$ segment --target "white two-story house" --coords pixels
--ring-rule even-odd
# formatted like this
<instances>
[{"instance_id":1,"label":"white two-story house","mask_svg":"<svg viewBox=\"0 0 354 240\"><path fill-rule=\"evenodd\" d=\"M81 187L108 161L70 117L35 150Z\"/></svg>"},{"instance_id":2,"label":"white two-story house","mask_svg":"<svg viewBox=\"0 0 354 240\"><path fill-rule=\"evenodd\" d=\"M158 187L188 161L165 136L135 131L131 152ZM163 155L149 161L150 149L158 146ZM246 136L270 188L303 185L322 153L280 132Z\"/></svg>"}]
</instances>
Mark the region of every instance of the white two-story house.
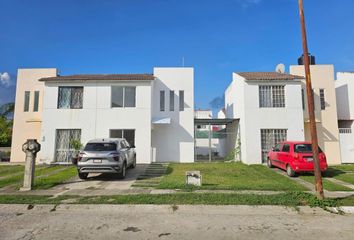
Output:
<instances>
[{"instance_id":1,"label":"white two-story house","mask_svg":"<svg viewBox=\"0 0 354 240\"><path fill-rule=\"evenodd\" d=\"M40 136L39 141L43 147L38 156L40 162L53 163L69 163L73 150L71 144L72 139L80 140L84 144L91 139L100 138L126 138L128 142L136 147L137 163L166 162L194 162L194 134L193 109L194 103L193 94L194 68L154 68L153 74L109 74L58 76L56 69L50 70L28 69L19 71L18 87L17 96L25 95L25 102L16 100L16 108L19 112L14 116L15 126L17 122L23 122L20 128L16 129L13 138L12 152L14 157L10 158L12 162L24 161L24 155L21 151L20 145L25 139ZM34 104L28 96L32 89L26 90L26 86L30 86L34 82L41 90L39 99L37 99L40 103L36 110L40 113L40 119L35 120L41 123L36 129L39 133L26 133L25 129L30 127L31 107L26 107ZM22 114L22 109L27 110L28 114Z\"/></svg>"},{"instance_id":2,"label":"white two-story house","mask_svg":"<svg viewBox=\"0 0 354 240\"><path fill-rule=\"evenodd\" d=\"M339 135L340 143L341 157L342 163L354 163L354 123L353 125L354 117L354 72L337 72L337 79L335 82L336 99L338 114L338 119Z\"/></svg>"},{"instance_id":3,"label":"white two-story house","mask_svg":"<svg viewBox=\"0 0 354 240\"><path fill-rule=\"evenodd\" d=\"M225 100L226 118L239 119L238 125L235 130L240 143L240 160L248 164L259 164L266 161L268 151L279 142L289 139L303 141L304 137L303 104L302 100L301 81L303 77L283 73L271 72L242 72L238 73L233 73L233 78L231 83L225 91Z\"/></svg>"}]
</instances>

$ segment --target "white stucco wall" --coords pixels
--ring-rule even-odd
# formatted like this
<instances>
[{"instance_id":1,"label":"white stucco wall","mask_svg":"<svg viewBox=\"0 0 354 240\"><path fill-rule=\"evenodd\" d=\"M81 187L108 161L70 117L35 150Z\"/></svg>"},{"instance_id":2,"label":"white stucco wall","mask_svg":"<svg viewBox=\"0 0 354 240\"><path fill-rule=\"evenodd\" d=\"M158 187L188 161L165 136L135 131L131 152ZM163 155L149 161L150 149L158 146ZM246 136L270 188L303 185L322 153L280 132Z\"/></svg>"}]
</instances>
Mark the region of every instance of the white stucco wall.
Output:
<instances>
[{"instance_id":1,"label":"white stucco wall","mask_svg":"<svg viewBox=\"0 0 354 240\"><path fill-rule=\"evenodd\" d=\"M337 108L338 120L353 120L354 118L354 72L338 72L337 75L337 79L335 82L336 94Z\"/></svg>"},{"instance_id":2,"label":"white stucco wall","mask_svg":"<svg viewBox=\"0 0 354 240\"><path fill-rule=\"evenodd\" d=\"M257 164L262 163L261 144L261 129L287 129L287 136L288 140L304 140L304 132L303 115L301 93L301 81L246 81L239 75L233 73L233 81L225 93L227 116L233 118L240 118L239 124L241 140L241 159L244 163L251 164ZM259 85L285 85L285 108L259 108Z\"/></svg>"},{"instance_id":3,"label":"white stucco wall","mask_svg":"<svg viewBox=\"0 0 354 240\"><path fill-rule=\"evenodd\" d=\"M351 124L350 131L347 125L348 129L340 129L344 132L339 133L341 156L342 163L354 163L354 128L353 124L354 116L354 72L337 72L337 80L335 81L336 93L337 108L338 120L345 120L349 124Z\"/></svg>"},{"instance_id":4,"label":"white stucco wall","mask_svg":"<svg viewBox=\"0 0 354 240\"><path fill-rule=\"evenodd\" d=\"M162 118L171 118L171 124L153 124L152 137L152 145L154 156L154 161L161 162L194 162L194 68L154 68L154 75L156 79L153 83L153 112L152 117L153 119ZM170 90L174 90L174 111L169 111L169 94ZM165 90L165 111L160 111L160 91ZM184 90L184 111L179 111L179 91Z\"/></svg>"},{"instance_id":5,"label":"white stucco wall","mask_svg":"<svg viewBox=\"0 0 354 240\"><path fill-rule=\"evenodd\" d=\"M213 116L211 115L213 115L211 110L195 110L194 115L195 118L200 119L212 119Z\"/></svg>"},{"instance_id":6,"label":"white stucco wall","mask_svg":"<svg viewBox=\"0 0 354 240\"><path fill-rule=\"evenodd\" d=\"M135 129L135 142L137 158L137 163L151 163L151 81L122 81L74 82L69 83L46 83L45 87L43 115L43 121L41 137L42 150L39 156L42 162L50 162L54 161L56 129L81 129L81 142L85 144L88 141L95 138L105 138L109 137L109 129ZM58 86L84 86L83 105L83 109L57 109L58 90ZM132 108L111 108L111 86L136 86L136 107Z\"/></svg>"}]
</instances>

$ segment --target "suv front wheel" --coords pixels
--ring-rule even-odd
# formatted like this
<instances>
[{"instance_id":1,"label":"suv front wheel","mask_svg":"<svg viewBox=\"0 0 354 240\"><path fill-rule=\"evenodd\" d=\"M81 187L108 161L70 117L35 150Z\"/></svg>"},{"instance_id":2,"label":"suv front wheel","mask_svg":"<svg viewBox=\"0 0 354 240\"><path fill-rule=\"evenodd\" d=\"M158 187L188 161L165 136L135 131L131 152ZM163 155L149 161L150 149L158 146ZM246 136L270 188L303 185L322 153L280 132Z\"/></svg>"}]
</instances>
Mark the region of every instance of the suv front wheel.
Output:
<instances>
[{"instance_id":1,"label":"suv front wheel","mask_svg":"<svg viewBox=\"0 0 354 240\"><path fill-rule=\"evenodd\" d=\"M88 176L88 173L80 173L79 171L78 175L80 179L86 180Z\"/></svg>"}]
</instances>

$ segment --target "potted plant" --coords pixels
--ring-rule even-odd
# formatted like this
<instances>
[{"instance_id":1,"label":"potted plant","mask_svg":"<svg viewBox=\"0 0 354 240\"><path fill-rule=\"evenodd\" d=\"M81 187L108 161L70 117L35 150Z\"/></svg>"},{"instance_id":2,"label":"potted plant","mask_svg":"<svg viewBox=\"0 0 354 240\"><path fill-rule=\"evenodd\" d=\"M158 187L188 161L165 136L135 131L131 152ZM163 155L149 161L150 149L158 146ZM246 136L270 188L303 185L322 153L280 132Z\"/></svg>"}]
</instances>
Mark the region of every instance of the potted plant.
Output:
<instances>
[{"instance_id":1,"label":"potted plant","mask_svg":"<svg viewBox=\"0 0 354 240\"><path fill-rule=\"evenodd\" d=\"M77 165L78 160L78 156L80 151L83 146L84 145L80 142L81 141L77 139L73 139L70 141L70 145L72 149L74 149L72 156L72 163L75 165Z\"/></svg>"}]
</instances>

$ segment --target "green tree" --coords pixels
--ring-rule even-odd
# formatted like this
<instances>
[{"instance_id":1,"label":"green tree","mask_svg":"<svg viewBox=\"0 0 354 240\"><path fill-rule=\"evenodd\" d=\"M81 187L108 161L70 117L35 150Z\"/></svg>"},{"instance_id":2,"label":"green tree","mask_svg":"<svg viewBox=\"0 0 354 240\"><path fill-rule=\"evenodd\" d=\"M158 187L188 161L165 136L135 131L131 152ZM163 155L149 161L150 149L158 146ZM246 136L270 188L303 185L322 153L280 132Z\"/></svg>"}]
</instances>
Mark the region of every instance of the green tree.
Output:
<instances>
[{"instance_id":1,"label":"green tree","mask_svg":"<svg viewBox=\"0 0 354 240\"><path fill-rule=\"evenodd\" d=\"M13 120L9 118L10 115L11 117L14 111L14 103L8 103L0 106L0 145L9 145L11 144L12 130L13 124Z\"/></svg>"}]
</instances>

